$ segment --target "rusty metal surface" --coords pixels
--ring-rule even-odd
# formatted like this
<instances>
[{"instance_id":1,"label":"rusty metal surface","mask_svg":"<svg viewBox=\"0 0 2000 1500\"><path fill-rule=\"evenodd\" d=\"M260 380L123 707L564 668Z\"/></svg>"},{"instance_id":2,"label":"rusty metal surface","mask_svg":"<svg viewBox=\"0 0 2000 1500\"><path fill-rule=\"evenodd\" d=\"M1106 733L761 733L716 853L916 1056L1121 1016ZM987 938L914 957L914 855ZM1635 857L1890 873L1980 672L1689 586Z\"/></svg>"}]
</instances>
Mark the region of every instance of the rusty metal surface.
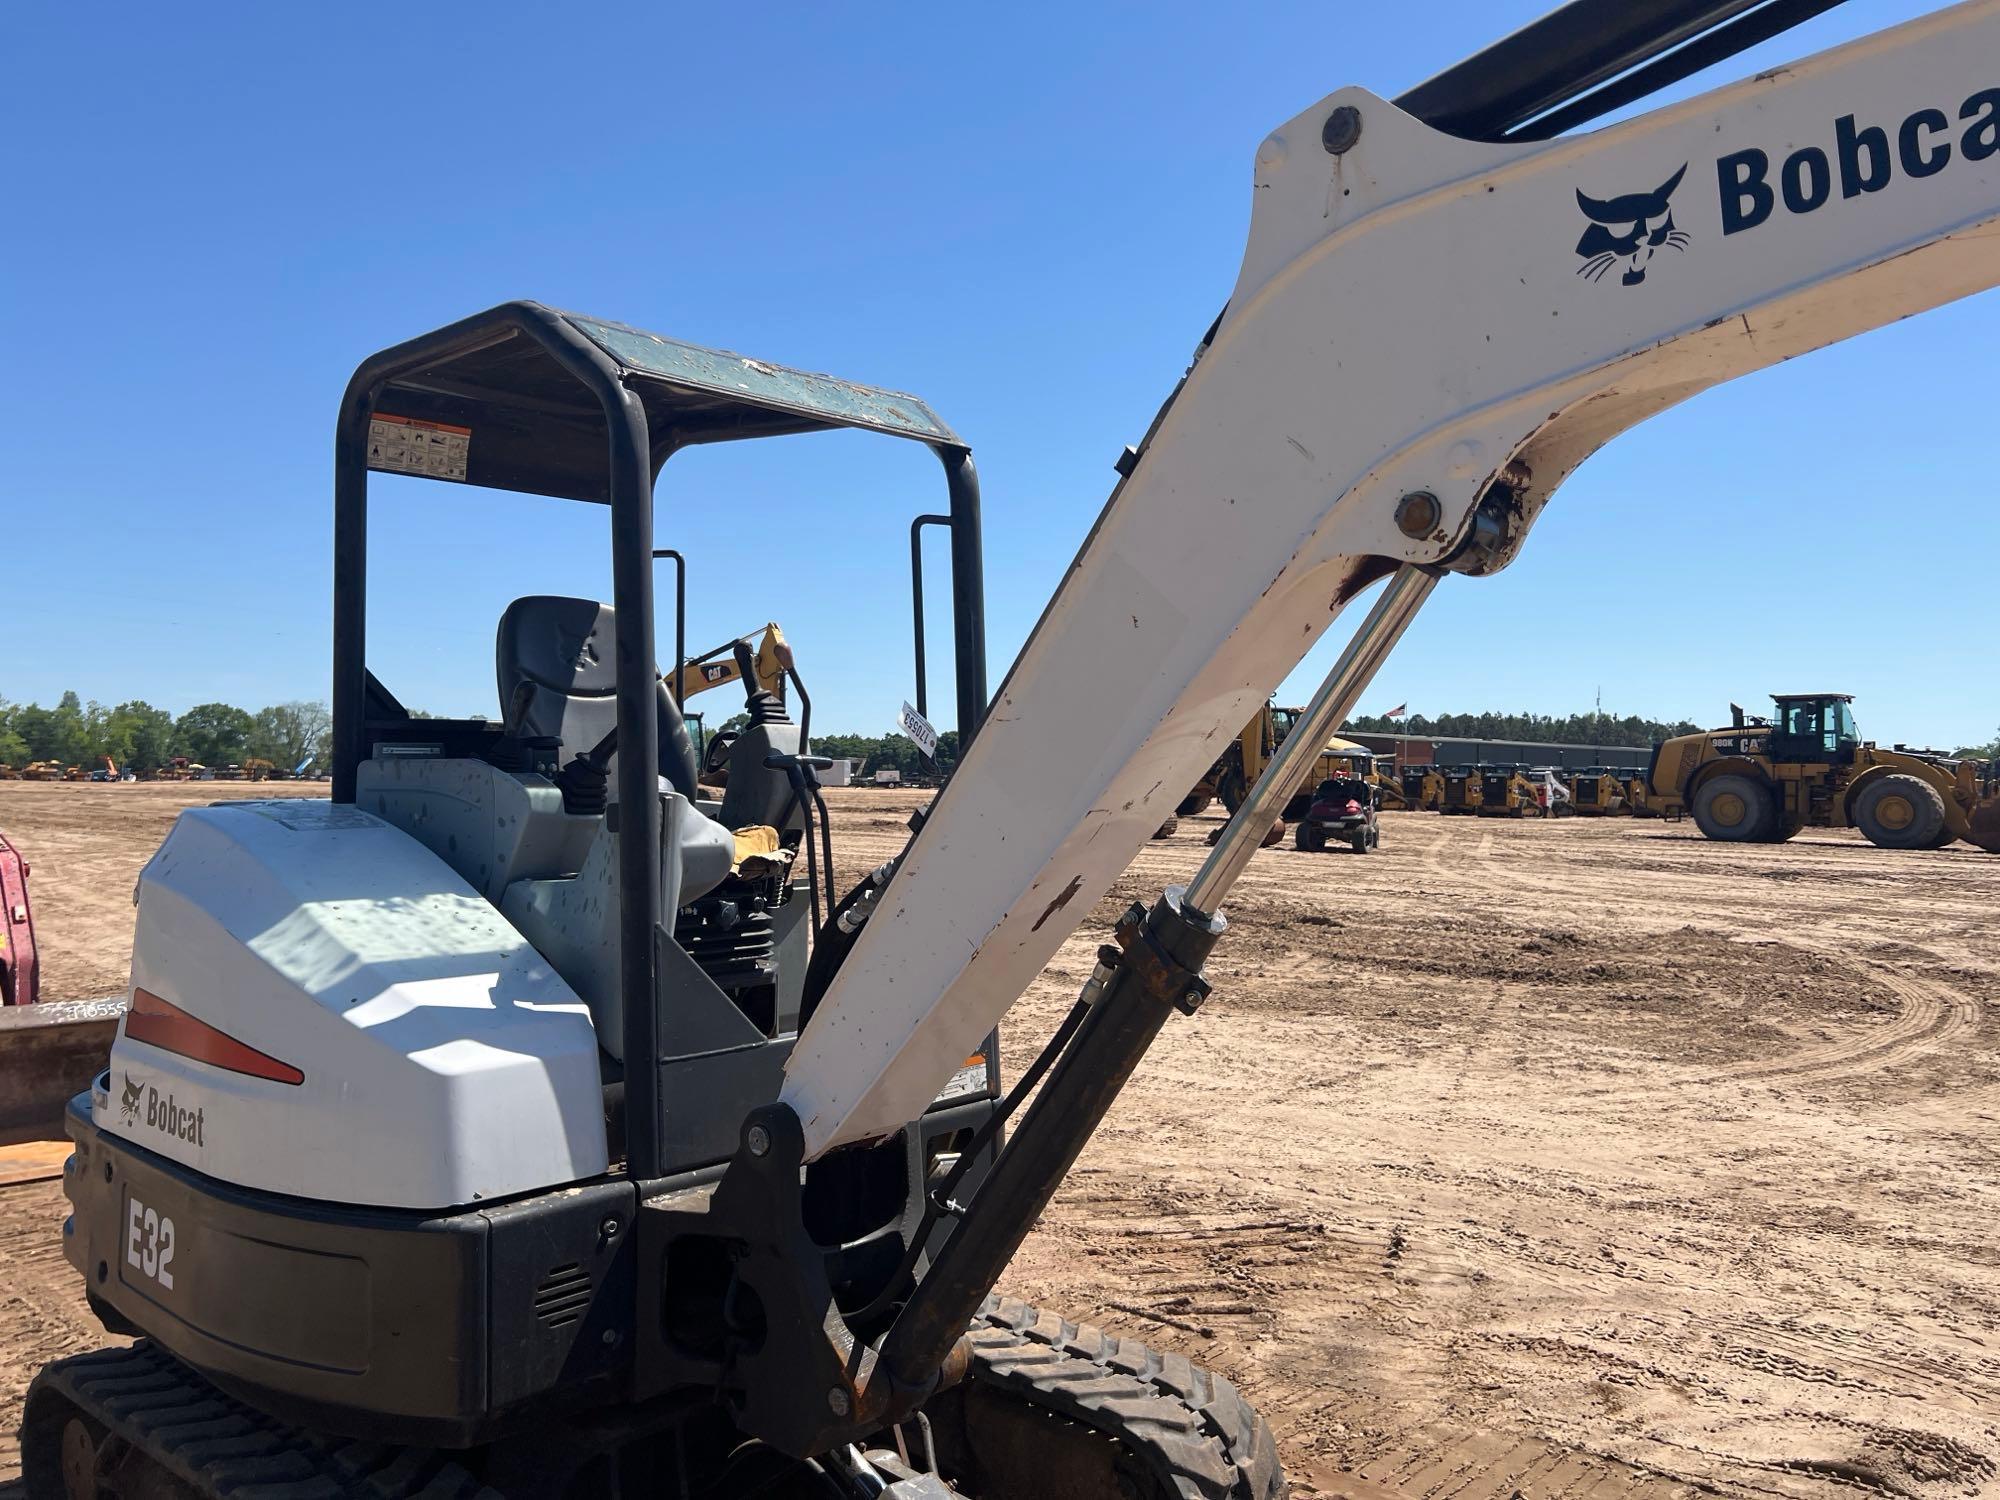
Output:
<instances>
[{"instance_id":1,"label":"rusty metal surface","mask_svg":"<svg viewBox=\"0 0 2000 1500\"><path fill-rule=\"evenodd\" d=\"M126 1000L119 998L58 1002L0 1009L0 1145L61 1138L63 1109L69 1097L85 1089L104 1067Z\"/></svg>"}]
</instances>

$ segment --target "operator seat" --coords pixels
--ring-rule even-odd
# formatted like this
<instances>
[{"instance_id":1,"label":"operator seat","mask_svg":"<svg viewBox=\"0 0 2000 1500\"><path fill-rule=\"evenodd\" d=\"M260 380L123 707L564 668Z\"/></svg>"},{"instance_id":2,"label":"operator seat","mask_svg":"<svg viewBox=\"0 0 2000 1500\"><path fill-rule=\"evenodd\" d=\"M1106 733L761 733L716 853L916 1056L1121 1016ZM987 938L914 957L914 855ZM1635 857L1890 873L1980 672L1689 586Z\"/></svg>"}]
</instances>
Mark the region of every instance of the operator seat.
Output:
<instances>
[{"instance_id":1,"label":"operator seat","mask_svg":"<svg viewBox=\"0 0 2000 1500\"><path fill-rule=\"evenodd\" d=\"M613 607L595 601L559 596L527 596L510 603L500 619L496 640L496 665L501 708L507 732L517 738L554 738L560 742L559 760L564 763L593 749L616 724L616 627ZM692 801L698 796L696 759L684 719L662 682L656 681L659 772L675 790Z\"/></svg>"}]
</instances>

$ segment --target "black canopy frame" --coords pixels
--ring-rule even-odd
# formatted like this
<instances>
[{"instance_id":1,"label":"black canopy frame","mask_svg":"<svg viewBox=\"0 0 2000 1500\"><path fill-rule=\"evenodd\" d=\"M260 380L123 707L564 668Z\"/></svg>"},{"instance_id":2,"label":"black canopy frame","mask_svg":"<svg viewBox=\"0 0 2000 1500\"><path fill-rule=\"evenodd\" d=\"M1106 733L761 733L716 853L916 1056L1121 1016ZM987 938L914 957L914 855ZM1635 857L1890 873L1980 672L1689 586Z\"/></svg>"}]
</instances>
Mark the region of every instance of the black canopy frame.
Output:
<instances>
[{"instance_id":1,"label":"black canopy frame","mask_svg":"<svg viewBox=\"0 0 2000 1500\"><path fill-rule=\"evenodd\" d=\"M383 351L360 364L342 399L336 431L333 635L333 801L354 802L358 767L382 737L407 739L416 727L461 745L496 732L485 726L409 720L368 672L366 661L368 476L372 469L609 505L616 617L620 916L627 1167L638 1180L660 1175L662 1113L657 1084L660 1031L655 1005L659 824L653 556L655 482L664 464L677 450L697 444L849 428L925 443L943 463L948 491L958 726L962 743L975 733L987 705L979 486L970 450L924 403L913 397L792 370L527 302L512 301ZM370 452L376 418L400 417L407 431L463 441L455 461L424 471Z\"/></svg>"}]
</instances>

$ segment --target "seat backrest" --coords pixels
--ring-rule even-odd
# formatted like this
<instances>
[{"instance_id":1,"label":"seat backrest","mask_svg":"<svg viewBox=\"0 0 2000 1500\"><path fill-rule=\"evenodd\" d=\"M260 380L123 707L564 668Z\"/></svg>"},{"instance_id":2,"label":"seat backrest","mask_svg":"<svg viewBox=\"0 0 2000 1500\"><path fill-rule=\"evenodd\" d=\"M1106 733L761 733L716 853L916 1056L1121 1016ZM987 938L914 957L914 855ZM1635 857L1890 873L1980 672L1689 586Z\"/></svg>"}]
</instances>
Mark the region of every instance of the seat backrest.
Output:
<instances>
[{"instance_id":1,"label":"seat backrest","mask_svg":"<svg viewBox=\"0 0 2000 1500\"><path fill-rule=\"evenodd\" d=\"M496 669L502 717L508 733L518 738L555 738L559 743L562 763L593 749L616 724L616 618L612 606L589 600L559 596L529 596L513 601L502 615L496 637ZM682 716L661 682L654 683L659 722L659 771L677 791L692 799L697 794L694 750Z\"/></svg>"}]
</instances>

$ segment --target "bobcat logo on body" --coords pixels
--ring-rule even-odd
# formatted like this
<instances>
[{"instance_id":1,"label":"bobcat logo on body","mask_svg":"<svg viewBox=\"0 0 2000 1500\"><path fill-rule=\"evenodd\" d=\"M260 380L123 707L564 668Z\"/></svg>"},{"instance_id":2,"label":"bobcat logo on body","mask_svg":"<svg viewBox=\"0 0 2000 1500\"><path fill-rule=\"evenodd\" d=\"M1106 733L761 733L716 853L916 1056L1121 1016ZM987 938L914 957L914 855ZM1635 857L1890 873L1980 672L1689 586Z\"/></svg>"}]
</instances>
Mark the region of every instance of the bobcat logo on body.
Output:
<instances>
[{"instance_id":1,"label":"bobcat logo on body","mask_svg":"<svg viewBox=\"0 0 2000 1500\"><path fill-rule=\"evenodd\" d=\"M1576 254L1584 260L1577 273L1592 281L1599 281L1615 266L1624 263L1621 284L1629 287L1644 282L1650 260L1659 249L1685 250L1692 238L1675 226L1669 201L1687 171L1686 163L1653 192L1627 194L1607 200L1593 199L1578 189L1575 195L1580 208L1590 222L1576 246Z\"/></svg>"},{"instance_id":2,"label":"bobcat logo on body","mask_svg":"<svg viewBox=\"0 0 2000 1500\"><path fill-rule=\"evenodd\" d=\"M124 1080L119 1107L120 1112L127 1124L136 1123L144 1086L141 1081L134 1080L128 1071L124 1076Z\"/></svg>"}]
</instances>

